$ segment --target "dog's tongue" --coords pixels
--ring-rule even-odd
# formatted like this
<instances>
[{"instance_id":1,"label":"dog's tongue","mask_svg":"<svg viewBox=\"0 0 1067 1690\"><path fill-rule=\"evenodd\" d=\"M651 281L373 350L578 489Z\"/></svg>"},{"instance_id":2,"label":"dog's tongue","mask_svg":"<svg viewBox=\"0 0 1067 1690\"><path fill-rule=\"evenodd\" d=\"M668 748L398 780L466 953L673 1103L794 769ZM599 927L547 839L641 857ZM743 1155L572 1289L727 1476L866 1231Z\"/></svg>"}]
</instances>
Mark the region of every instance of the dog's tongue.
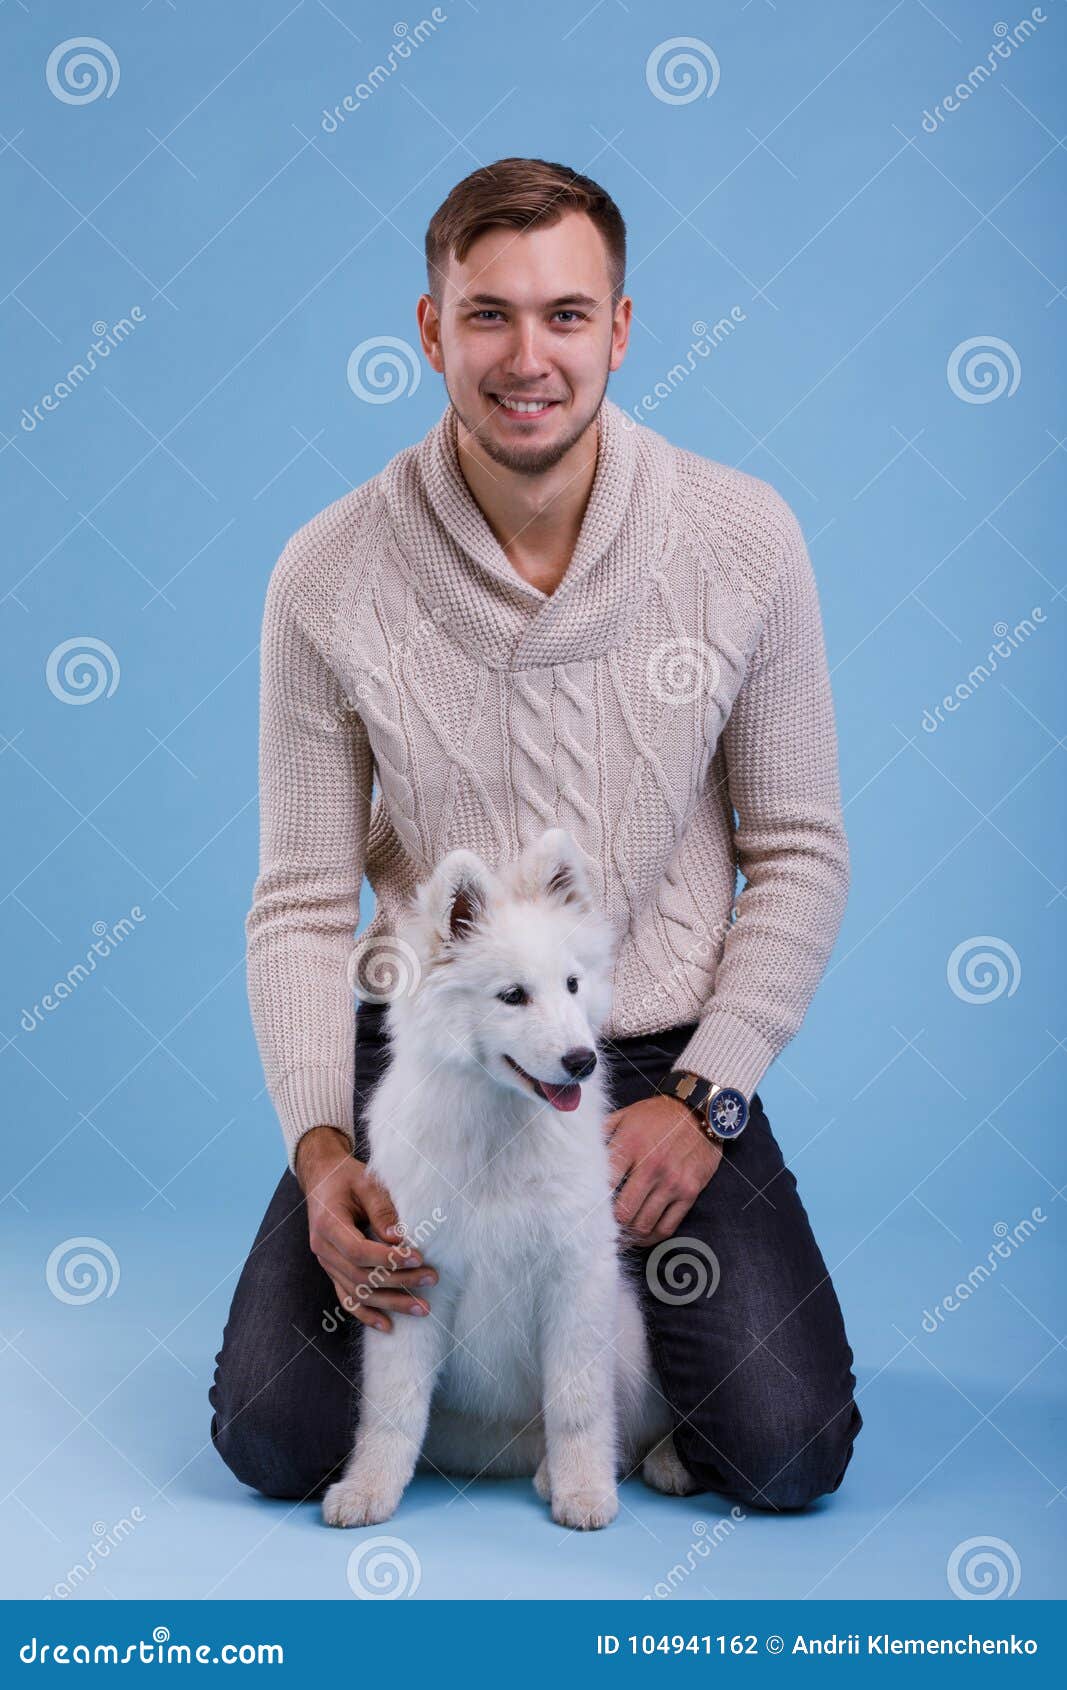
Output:
<instances>
[{"instance_id":1,"label":"dog's tongue","mask_svg":"<svg viewBox=\"0 0 1067 1690\"><path fill-rule=\"evenodd\" d=\"M565 1085L557 1085L538 1080L538 1084L545 1098L558 1110L566 1112L574 1109L578 1106L581 1096L581 1085L573 1082Z\"/></svg>"}]
</instances>

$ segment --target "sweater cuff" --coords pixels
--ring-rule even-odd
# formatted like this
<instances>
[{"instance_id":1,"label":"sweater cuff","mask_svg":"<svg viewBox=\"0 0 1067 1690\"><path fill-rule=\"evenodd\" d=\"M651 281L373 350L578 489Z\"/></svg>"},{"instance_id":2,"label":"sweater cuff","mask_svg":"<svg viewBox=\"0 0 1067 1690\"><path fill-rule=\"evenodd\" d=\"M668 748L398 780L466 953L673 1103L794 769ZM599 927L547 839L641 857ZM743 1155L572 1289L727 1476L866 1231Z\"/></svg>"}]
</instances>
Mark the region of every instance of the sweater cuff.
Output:
<instances>
[{"instance_id":1,"label":"sweater cuff","mask_svg":"<svg viewBox=\"0 0 1067 1690\"><path fill-rule=\"evenodd\" d=\"M353 1119L353 1076L351 1071L329 1068L308 1067L291 1070L273 1090L273 1100L281 1125L290 1171L294 1173L297 1147L304 1134L315 1126L330 1125L343 1132L354 1146Z\"/></svg>"},{"instance_id":2,"label":"sweater cuff","mask_svg":"<svg viewBox=\"0 0 1067 1690\"><path fill-rule=\"evenodd\" d=\"M693 1072L722 1086L732 1086L739 1090L750 1100L777 1053L761 1034L745 1022L725 1011L711 1007L701 1018L695 1031L674 1062L675 1067Z\"/></svg>"}]
</instances>

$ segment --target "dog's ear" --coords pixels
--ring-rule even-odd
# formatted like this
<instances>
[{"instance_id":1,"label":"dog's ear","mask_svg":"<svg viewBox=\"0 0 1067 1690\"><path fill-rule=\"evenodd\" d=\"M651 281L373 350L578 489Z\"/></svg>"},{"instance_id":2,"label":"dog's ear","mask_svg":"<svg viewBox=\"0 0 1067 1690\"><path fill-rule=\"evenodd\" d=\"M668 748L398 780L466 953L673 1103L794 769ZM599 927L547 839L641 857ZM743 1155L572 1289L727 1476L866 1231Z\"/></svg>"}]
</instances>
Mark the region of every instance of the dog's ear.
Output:
<instances>
[{"instance_id":1,"label":"dog's ear","mask_svg":"<svg viewBox=\"0 0 1067 1690\"><path fill-rule=\"evenodd\" d=\"M431 911L438 937L445 942L462 941L471 935L484 919L487 912L491 887L491 874L485 863L473 851L457 849L448 853L438 866L432 878L430 892Z\"/></svg>"},{"instance_id":2,"label":"dog's ear","mask_svg":"<svg viewBox=\"0 0 1067 1690\"><path fill-rule=\"evenodd\" d=\"M567 829L556 827L547 830L523 852L519 866L520 887L527 896L535 897L547 895L581 910L590 910L593 906L587 859Z\"/></svg>"}]
</instances>

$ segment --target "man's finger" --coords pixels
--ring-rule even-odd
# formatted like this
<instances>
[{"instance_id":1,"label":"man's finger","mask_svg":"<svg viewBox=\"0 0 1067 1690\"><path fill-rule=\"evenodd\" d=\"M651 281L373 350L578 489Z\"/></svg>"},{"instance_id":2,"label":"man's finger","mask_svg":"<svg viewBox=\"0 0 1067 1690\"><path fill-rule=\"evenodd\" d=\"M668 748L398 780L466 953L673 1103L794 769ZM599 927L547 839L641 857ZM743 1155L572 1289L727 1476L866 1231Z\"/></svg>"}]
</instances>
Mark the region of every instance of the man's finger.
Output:
<instances>
[{"instance_id":1,"label":"man's finger","mask_svg":"<svg viewBox=\"0 0 1067 1690\"><path fill-rule=\"evenodd\" d=\"M666 1211L668 1204L660 1191L653 1188L629 1221L629 1230L642 1242L657 1228Z\"/></svg>"},{"instance_id":2,"label":"man's finger","mask_svg":"<svg viewBox=\"0 0 1067 1690\"><path fill-rule=\"evenodd\" d=\"M608 1147L608 1157L613 1186L617 1188L633 1166L636 1159L635 1154L624 1134L611 1140Z\"/></svg>"},{"instance_id":3,"label":"man's finger","mask_svg":"<svg viewBox=\"0 0 1067 1690\"><path fill-rule=\"evenodd\" d=\"M356 1320L373 1330L389 1333L392 1329L392 1322L388 1315L380 1311L360 1308L353 1311Z\"/></svg>"},{"instance_id":4,"label":"man's finger","mask_svg":"<svg viewBox=\"0 0 1067 1690\"><path fill-rule=\"evenodd\" d=\"M413 1315L417 1318L424 1317L430 1313L429 1304L422 1298L403 1291L393 1291L375 1286L368 1287L360 1300L363 1306L389 1311L406 1315Z\"/></svg>"},{"instance_id":5,"label":"man's finger","mask_svg":"<svg viewBox=\"0 0 1067 1690\"><path fill-rule=\"evenodd\" d=\"M678 1200L668 1206L659 1220L649 1241L654 1244L674 1237L692 1206L688 1200Z\"/></svg>"},{"instance_id":6,"label":"man's finger","mask_svg":"<svg viewBox=\"0 0 1067 1690\"><path fill-rule=\"evenodd\" d=\"M631 1170L624 1186L615 1201L615 1214L618 1221L623 1224L630 1225L652 1190L653 1180L651 1175L637 1164Z\"/></svg>"},{"instance_id":7,"label":"man's finger","mask_svg":"<svg viewBox=\"0 0 1067 1690\"><path fill-rule=\"evenodd\" d=\"M397 1212L386 1189L368 1169L362 1181L361 1197L374 1230L383 1238L401 1239L402 1235L398 1222Z\"/></svg>"},{"instance_id":8,"label":"man's finger","mask_svg":"<svg viewBox=\"0 0 1067 1690\"><path fill-rule=\"evenodd\" d=\"M418 1251L396 1244L371 1239L357 1227L349 1225L339 1234L334 1232L326 1240L327 1245L339 1253L353 1268L378 1270L391 1273L425 1266Z\"/></svg>"}]
</instances>

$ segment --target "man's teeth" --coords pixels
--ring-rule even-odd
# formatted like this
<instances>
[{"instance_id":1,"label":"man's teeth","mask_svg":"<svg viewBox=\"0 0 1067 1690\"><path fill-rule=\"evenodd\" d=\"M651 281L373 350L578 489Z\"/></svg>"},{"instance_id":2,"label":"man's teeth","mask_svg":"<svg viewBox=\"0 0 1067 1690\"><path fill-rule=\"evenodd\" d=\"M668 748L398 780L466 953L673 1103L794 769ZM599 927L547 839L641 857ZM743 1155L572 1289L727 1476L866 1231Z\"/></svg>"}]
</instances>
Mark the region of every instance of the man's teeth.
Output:
<instances>
[{"instance_id":1,"label":"man's teeth","mask_svg":"<svg viewBox=\"0 0 1067 1690\"><path fill-rule=\"evenodd\" d=\"M522 401L503 398L500 403L508 410L523 413L536 413L548 408L553 401L549 400L541 401Z\"/></svg>"}]
</instances>

